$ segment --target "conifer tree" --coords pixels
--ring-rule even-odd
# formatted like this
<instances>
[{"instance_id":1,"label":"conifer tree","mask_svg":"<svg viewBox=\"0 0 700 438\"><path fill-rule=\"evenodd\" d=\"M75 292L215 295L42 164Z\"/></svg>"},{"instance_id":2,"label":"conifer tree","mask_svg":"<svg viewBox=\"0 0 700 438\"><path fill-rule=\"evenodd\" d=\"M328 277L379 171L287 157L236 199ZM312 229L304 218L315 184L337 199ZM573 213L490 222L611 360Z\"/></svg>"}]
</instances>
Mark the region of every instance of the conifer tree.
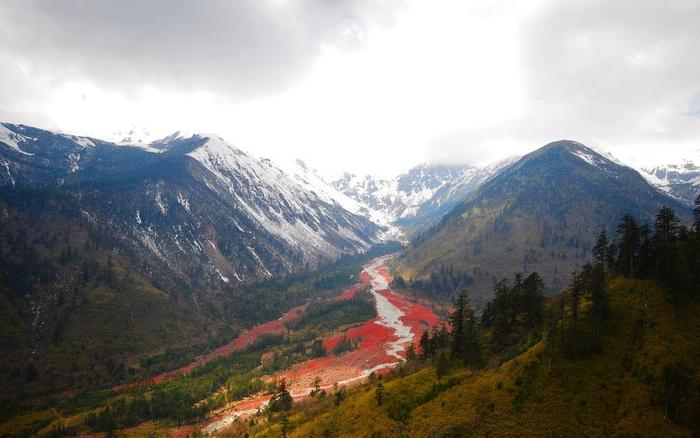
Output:
<instances>
[{"instance_id":1,"label":"conifer tree","mask_svg":"<svg viewBox=\"0 0 700 438\"><path fill-rule=\"evenodd\" d=\"M453 356L458 357L462 357L464 353L465 315L466 308L468 304L468 295L466 290L462 289L459 294L455 303L455 311L450 315L451 333L451 345L450 345Z\"/></svg>"},{"instance_id":2,"label":"conifer tree","mask_svg":"<svg viewBox=\"0 0 700 438\"><path fill-rule=\"evenodd\" d=\"M640 229L639 267L640 276L643 277L649 276L653 269L653 255L654 247L653 249L652 230L646 222Z\"/></svg>"},{"instance_id":3,"label":"conifer tree","mask_svg":"<svg viewBox=\"0 0 700 438\"><path fill-rule=\"evenodd\" d=\"M624 215L619 223L616 231L618 254L617 266L620 272L627 276L632 277L636 276L636 267L639 248L639 227L637 222L631 215Z\"/></svg>"},{"instance_id":4,"label":"conifer tree","mask_svg":"<svg viewBox=\"0 0 700 438\"><path fill-rule=\"evenodd\" d=\"M271 413L272 412L278 412L287 411L291 409L293 402L291 395L287 389L286 384L286 379L282 378L276 392L271 399L269 403Z\"/></svg>"},{"instance_id":5,"label":"conifer tree","mask_svg":"<svg viewBox=\"0 0 700 438\"><path fill-rule=\"evenodd\" d=\"M462 289L455 303L455 312L451 315L450 320L452 326L450 349L452 356L461 359L466 363L471 364L477 364L480 360L480 353L478 345L476 319L472 308L469 302L468 293L466 289Z\"/></svg>"},{"instance_id":6,"label":"conifer tree","mask_svg":"<svg viewBox=\"0 0 700 438\"><path fill-rule=\"evenodd\" d=\"M416 356L415 347L413 343L411 343L408 347L406 353L406 360L409 361L414 360Z\"/></svg>"},{"instance_id":7,"label":"conifer tree","mask_svg":"<svg viewBox=\"0 0 700 438\"><path fill-rule=\"evenodd\" d=\"M522 313L522 318L528 328L533 328L537 327L541 324L543 316L543 297L545 286L543 279L536 273L532 273L525 278L522 284L520 313Z\"/></svg>"},{"instance_id":8,"label":"conifer tree","mask_svg":"<svg viewBox=\"0 0 700 438\"><path fill-rule=\"evenodd\" d=\"M431 359L433 353L432 344L429 332L426 329L423 333L419 342L420 347L421 351L420 353L423 360Z\"/></svg>"},{"instance_id":9,"label":"conifer tree","mask_svg":"<svg viewBox=\"0 0 700 438\"><path fill-rule=\"evenodd\" d=\"M375 391L375 399L377 403L377 406L382 406L383 402L384 392L384 388L382 382L378 382Z\"/></svg>"},{"instance_id":10,"label":"conifer tree","mask_svg":"<svg viewBox=\"0 0 700 438\"><path fill-rule=\"evenodd\" d=\"M597 264L605 265L607 258L608 254L609 242L606 231L604 229L598 237L595 244L593 248L593 255L595 260Z\"/></svg>"}]
</instances>

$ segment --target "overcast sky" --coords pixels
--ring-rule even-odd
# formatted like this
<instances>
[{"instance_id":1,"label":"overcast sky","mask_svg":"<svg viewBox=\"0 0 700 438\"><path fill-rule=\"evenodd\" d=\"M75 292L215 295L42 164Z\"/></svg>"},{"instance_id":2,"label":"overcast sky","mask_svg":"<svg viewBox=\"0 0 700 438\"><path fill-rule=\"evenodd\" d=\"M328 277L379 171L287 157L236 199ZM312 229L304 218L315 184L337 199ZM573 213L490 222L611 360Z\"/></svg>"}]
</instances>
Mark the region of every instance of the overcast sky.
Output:
<instances>
[{"instance_id":1,"label":"overcast sky","mask_svg":"<svg viewBox=\"0 0 700 438\"><path fill-rule=\"evenodd\" d=\"M158 137L179 130L213 133L256 155L279 161L300 157L326 175L347 171L392 176L421 161L478 162L529 151L555 139L568 138L608 150L624 159L672 161L700 148L700 0L467 1L262 0L216 1L146 0L110 1L2 0L0 10L0 120L104 138L138 125Z\"/></svg>"}]
</instances>

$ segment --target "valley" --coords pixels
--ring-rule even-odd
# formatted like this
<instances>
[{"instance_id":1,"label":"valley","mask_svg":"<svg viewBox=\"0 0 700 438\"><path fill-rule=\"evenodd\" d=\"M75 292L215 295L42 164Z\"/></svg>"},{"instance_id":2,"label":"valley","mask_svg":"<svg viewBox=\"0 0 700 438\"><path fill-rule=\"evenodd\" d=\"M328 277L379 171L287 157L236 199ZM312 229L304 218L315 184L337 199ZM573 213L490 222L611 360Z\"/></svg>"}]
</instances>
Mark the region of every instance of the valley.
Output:
<instances>
[{"instance_id":1,"label":"valley","mask_svg":"<svg viewBox=\"0 0 700 438\"><path fill-rule=\"evenodd\" d=\"M700 1L643 2L482 0L437 2L415 0L343 1L1 0L0 9L0 438L374 438L551 437L700 438L700 56Z\"/></svg>"},{"instance_id":2,"label":"valley","mask_svg":"<svg viewBox=\"0 0 700 438\"><path fill-rule=\"evenodd\" d=\"M81 431L84 426L80 426L90 412L105 413L98 406L115 406L126 401L127 405L143 395L149 396L175 387L192 388L188 380L211 379L225 367L235 369L227 380L235 380L239 386L247 378L245 392L234 392L226 382L201 393L204 398L200 402L206 409L192 417L188 425L183 427L168 422L132 424L125 419L124 427L119 427L119 420L112 424L128 436L138 436L148 430L171 434L200 432L215 434L265 409L273 395L272 391L283 379L294 402L301 402L321 392L328 392L348 389L374 376L384 374L405 361L408 347L418 349L418 340L424 331L438 328L446 316L437 307L405 297L391 290L388 284L393 280L385 265L391 257L383 256L368 262L358 276L358 283L327 299L327 303L344 304L357 299L360 294L367 294L377 316L370 319L337 326L329 331L310 333L303 329L290 329L291 324L307 318L315 304L305 304L293 308L276 320L262 323L244 331L233 340L197 357L193 362L176 370L165 372L146 379L118 385L97 396L98 404L90 404L70 414L59 405L51 407L48 411L55 418L37 431L41 434L67 425ZM303 360L304 354L292 360L271 364L280 355L286 356L285 345L310 345L305 339L311 339L311 343L320 342L323 353L318 357ZM247 365L240 369L238 356L246 357ZM340 344L349 344L349 350L340 350Z\"/></svg>"},{"instance_id":3,"label":"valley","mask_svg":"<svg viewBox=\"0 0 700 438\"><path fill-rule=\"evenodd\" d=\"M364 268L361 275L362 283L340 295L339 299L351 298L358 289L368 287L373 296L377 314L375 319L349 327L343 335L329 336L323 340L324 347L329 351L345 339L358 342L358 348L345 354L320 358L296 364L290 369L283 370L274 377L276 381L285 379L290 396L296 401L308 398L311 392L328 391L339 386L349 386L367 379L372 374L380 374L393 368L406 359L407 346L413 343L416 348L421 332L439 327L441 318L424 305L407 299L390 290L388 284L392 280L386 269L386 257L374 260ZM216 413L215 418L222 417L203 428L206 432L213 433L229 426L238 419L243 419L263 409L270 400L271 395L257 395L242 401L234 402L232 406Z\"/></svg>"},{"instance_id":4,"label":"valley","mask_svg":"<svg viewBox=\"0 0 700 438\"><path fill-rule=\"evenodd\" d=\"M0 348L9 360L2 362L0 436L273 436L297 434L393 436L399 434L423 436L429 431L411 415L435 408L433 399L454 407L461 403L448 394L470 394L481 377L535 381L526 369L541 368L544 355L561 370L571 362L607 353L622 337L606 319L609 303L620 299L620 281L638 281L673 313L692 306L697 294L698 203L689 203L697 189L694 165L638 171L575 141L552 142L526 155L479 165L420 165L388 181L347 175L329 183L302 161L286 167L250 155L213 134L173 135L147 143L117 143L4 123L0 144L0 226L0 327L4 331ZM632 373L643 378L650 411L657 414L661 378L695 383L686 365L697 354L694 345L672 354L683 361ZM430 434L443 427L474 431L488 414L479 400L476 424L464 426L459 415L445 417L430 426ZM684 411L696 405L680 390L683 405L670 426L654 416L660 427L693 427ZM519 407L526 394L511 387L512 404ZM509 421L529 422L517 411L503 410ZM618 303L615 313L629 320L629 309ZM685 318L683 327L693 334L697 328ZM348 423L335 417L342 412L356 422ZM355 413L379 422L368 426Z\"/></svg>"}]
</instances>

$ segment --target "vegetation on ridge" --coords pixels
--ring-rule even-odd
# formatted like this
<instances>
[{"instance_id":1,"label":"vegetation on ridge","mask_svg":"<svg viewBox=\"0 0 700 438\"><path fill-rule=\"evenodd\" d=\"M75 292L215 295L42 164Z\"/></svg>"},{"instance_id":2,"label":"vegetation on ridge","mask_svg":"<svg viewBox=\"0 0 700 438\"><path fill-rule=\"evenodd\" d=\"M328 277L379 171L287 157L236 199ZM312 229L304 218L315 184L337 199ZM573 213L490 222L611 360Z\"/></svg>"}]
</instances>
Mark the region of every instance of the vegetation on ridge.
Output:
<instances>
[{"instance_id":1,"label":"vegetation on ridge","mask_svg":"<svg viewBox=\"0 0 700 438\"><path fill-rule=\"evenodd\" d=\"M594 248L594 261L582 267L562 293L545 298L541 295L542 285L535 273L526 279L517 275L511 285L499 281L494 298L479 319L471 310L466 293L459 293L449 332L444 328L423 335L421 354L411 357L403 367L350 392L338 406L319 399L294 408L284 419L286 436L508 436L514 433L523 436L590 436L613 435L636 436L693 436L700 433L700 343L699 297L696 276L700 269L700 200L693 229L681 227L671 209L661 209L646 241L637 237L640 228L624 216L612 244L603 233ZM240 423L233 427L229 435L276 436L281 430L276 421L254 425Z\"/></svg>"}]
</instances>

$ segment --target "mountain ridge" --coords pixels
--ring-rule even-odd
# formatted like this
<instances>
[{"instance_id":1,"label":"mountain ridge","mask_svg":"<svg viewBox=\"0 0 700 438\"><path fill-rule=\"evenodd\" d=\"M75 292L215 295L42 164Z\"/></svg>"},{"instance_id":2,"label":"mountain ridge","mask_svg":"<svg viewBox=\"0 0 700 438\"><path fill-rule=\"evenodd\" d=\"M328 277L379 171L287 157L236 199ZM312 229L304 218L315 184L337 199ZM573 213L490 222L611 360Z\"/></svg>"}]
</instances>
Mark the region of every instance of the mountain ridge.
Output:
<instances>
[{"instance_id":1,"label":"mountain ridge","mask_svg":"<svg viewBox=\"0 0 700 438\"><path fill-rule=\"evenodd\" d=\"M518 272L538 271L555 290L564 286L571 272L586 261L597 234L603 229L610 230L620 216L628 213L643 221L652 219L661 206L672 206L685 220L690 221L690 209L651 185L635 170L612 161L578 142L560 141L551 143L525 156L492 178L469 195L434 226L413 241L413 245L405 250L398 263L398 271L404 279L423 278L444 268L465 270L473 281L477 305L483 305L496 281Z\"/></svg>"}]
</instances>

